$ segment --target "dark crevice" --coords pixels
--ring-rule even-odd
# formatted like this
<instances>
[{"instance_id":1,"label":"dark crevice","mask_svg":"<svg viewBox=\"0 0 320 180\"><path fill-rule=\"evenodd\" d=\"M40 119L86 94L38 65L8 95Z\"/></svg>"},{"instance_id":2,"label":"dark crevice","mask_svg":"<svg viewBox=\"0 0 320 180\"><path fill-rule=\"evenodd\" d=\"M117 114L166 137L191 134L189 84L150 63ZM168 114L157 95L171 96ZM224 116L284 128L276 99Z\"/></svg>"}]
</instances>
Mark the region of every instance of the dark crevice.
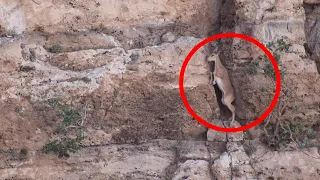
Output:
<instances>
[{"instance_id":1,"label":"dark crevice","mask_svg":"<svg viewBox=\"0 0 320 180\"><path fill-rule=\"evenodd\" d=\"M219 19L220 29L216 31L210 33L207 35L211 36L215 34L230 32L234 32L235 28L235 4L233 0L222 0L221 2L220 15ZM209 54L214 53L216 53L217 46L219 51L221 51L220 57L223 65L227 67L226 64L225 59L230 59L232 58L231 54L232 44L233 39L229 38L225 39L221 39L211 43L212 45L209 49ZM218 87L217 85L213 85L214 88L218 104L220 111L221 120L223 120L227 119L231 117L231 113L227 106L223 105L221 101L222 97L222 92Z\"/></svg>"},{"instance_id":2,"label":"dark crevice","mask_svg":"<svg viewBox=\"0 0 320 180\"><path fill-rule=\"evenodd\" d=\"M303 6L305 10L306 19L305 24L305 32L307 43L304 44L305 50L309 58L315 61L317 68L319 74L320 72L320 40L319 42L320 36L320 13L318 13L320 9L320 4L304 4Z\"/></svg>"},{"instance_id":3,"label":"dark crevice","mask_svg":"<svg viewBox=\"0 0 320 180\"><path fill-rule=\"evenodd\" d=\"M173 148L175 157L173 162L165 169L166 179L168 179L168 180L173 178L174 177L174 173L177 171L178 167L178 165L180 157L178 150L179 145L180 147L180 142L178 142Z\"/></svg>"}]
</instances>

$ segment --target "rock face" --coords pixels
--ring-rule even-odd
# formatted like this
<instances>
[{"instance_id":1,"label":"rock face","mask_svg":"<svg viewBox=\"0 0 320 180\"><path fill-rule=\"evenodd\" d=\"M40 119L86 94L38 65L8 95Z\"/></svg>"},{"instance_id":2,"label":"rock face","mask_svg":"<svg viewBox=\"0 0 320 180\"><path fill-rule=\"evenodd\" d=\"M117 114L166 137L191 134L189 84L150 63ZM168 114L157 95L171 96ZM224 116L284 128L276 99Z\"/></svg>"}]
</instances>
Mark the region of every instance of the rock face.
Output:
<instances>
[{"instance_id":1,"label":"rock face","mask_svg":"<svg viewBox=\"0 0 320 180\"><path fill-rule=\"evenodd\" d=\"M311 57L313 59L316 61L318 71L320 71L320 63L319 59L320 55L320 47L319 43L316 39L319 37L318 33L320 28L320 24L319 22L320 16L319 11L320 7L319 2L315 3L317 1L306 1L304 7L306 15L305 28L305 32L307 40L307 52Z\"/></svg>"},{"instance_id":2,"label":"rock face","mask_svg":"<svg viewBox=\"0 0 320 180\"><path fill-rule=\"evenodd\" d=\"M234 9L234 13L222 14L222 17L230 19L233 15L233 21L222 21L221 25L223 30L232 31L249 35L265 44L274 45L281 44L291 46L286 50L271 50L279 56L278 64L283 72L282 81L283 93L286 91L285 99L288 100L286 104L286 112L282 117L287 118L294 116L302 117L304 122L308 121L315 124L320 117L318 113L312 112L316 108L319 113L319 109L314 101L308 101L309 98L319 100L319 96L316 90L320 88L319 75L315 61L308 59L304 53L303 46L306 42L304 26L305 16L305 12L303 8L303 2L299 0L293 1L257 1L237 0L233 3L225 4L226 8ZM223 52L221 56L222 61L229 70L232 83L235 88L237 115L238 119L251 121L259 117L270 105L275 84L272 78L268 77L268 65L264 65L259 58L265 55L252 44L240 39L221 41L220 45ZM301 107L298 112L289 110L293 109L296 104ZM298 115L302 112L309 115L303 116ZM293 65L299 62L301 65ZM313 38L309 38L311 43ZM300 83L308 81L310 83Z\"/></svg>"},{"instance_id":3,"label":"rock face","mask_svg":"<svg viewBox=\"0 0 320 180\"><path fill-rule=\"evenodd\" d=\"M10 178L17 179L21 178L34 179L55 179L59 178L82 179L94 178L95 179L220 179L255 179L259 178L266 179L271 177L276 179L280 177L287 180L297 177L304 179L317 179L320 177L318 173L319 168L319 156L317 148L302 151L274 152L262 153L258 150L253 154L248 156L240 143L236 142L231 142L227 144L227 148L225 152L219 151L220 157L217 158L213 156L203 158L203 153L200 151L196 152L191 144L196 145L205 143L198 141L189 141L187 145L178 141L158 140L138 145L109 145L101 147L88 147L83 149L66 160L51 156L39 156L34 153L30 153L28 159L21 161L21 157L13 151L9 152L1 152L0 169L0 179L6 179ZM192 156L186 156L186 151L193 152ZM182 151L176 151L177 148L184 150ZM204 148L204 152L211 148Z\"/></svg>"},{"instance_id":4,"label":"rock face","mask_svg":"<svg viewBox=\"0 0 320 180\"><path fill-rule=\"evenodd\" d=\"M188 160L185 162L180 164L177 171L172 179L174 180L185 179L211 179L209 168L208 170L209 163L203 160Z\"/></svg>"},{"instance_id":5,"label":"rock face","mask_svg":"<svg viewBox=\"0 0 320 180\"><path fill-rule=\"evenodd\" d=\"M307 4L320 4L320 1L318 0L304 0L303 2Z\"/></svg>"},{"instance_id":6,"label":"rock face","mask_svg":"<svg viewBox=\"0 0 320 180\"><path fill-rule=\"evenodd\" d=\"M224 133L209 130L194 119L186 109L180 97L179 82L181 66L191 49L209 35L226 32L236 32L251 36L266 45L272 52L281 71L281 98L269 118L269 123L280 125L280 135L276 139L288 138L292 135L304 135L302 142L295 143L307 148L308 141L318 143L320 111L319 44L317 40L319 35L319 2L314 0L277 1L273 0L208 0L202 1L150 0L120 1L58 0L40 1L0 0L0 164L0 179L175 179L279 179L292 179L297 178L319 179L318 149L286 151L271 151L259 141L261 132L255 138L257 147L248 147L248 138L244 132ZM190 106L201 118L218 126L228 127L228 111L221 103L221 92L209 85L209 69L205 58L216 49L221 50L221 60L226 67L235 90L236 121L243 125L257 119L269 106L273 97L275 84L272 67L261 51L251 44L242 40L229 38L210 43L200 49L193 55L184 75L184 90ZM84 148L77 153L70 152L59 154L60 158L43 154L43 150L61 150L53 145L63 139L71 152L80 146ZM310 129L298 129L297 122ZM268 131L277 132L270 125ZM78 138L83 140L77 144Z\"/></svg>"}]
</instances>

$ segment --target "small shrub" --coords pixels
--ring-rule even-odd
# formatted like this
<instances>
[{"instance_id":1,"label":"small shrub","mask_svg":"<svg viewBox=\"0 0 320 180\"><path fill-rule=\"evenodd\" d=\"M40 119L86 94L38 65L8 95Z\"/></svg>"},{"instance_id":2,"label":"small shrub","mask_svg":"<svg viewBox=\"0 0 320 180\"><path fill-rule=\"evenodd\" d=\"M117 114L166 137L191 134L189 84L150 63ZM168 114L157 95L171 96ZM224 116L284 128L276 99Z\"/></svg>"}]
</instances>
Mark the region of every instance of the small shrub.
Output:
<instances>
[{"instance_id":1,"label":"small shrub","mask_svg":"<svg viewBox=\"0 0 320 180\"><path fill-rule=\"evenodd\" d=\"M276 42L270 42L266 44L266 47L272 52L273 56L277 63L279 67L280 71L281 79L285 74L285 69L283 68L281 68L281 60L280 62L281 57L279 53L280 52L287 52L289 48L291 45L285 42L284 38L283 38L276 40ZM265 55L261 57L265 63L266 63L262 69L264 70L264 74L268 77L269 77L275 80L275 74L273 66L270 61L266 55Z\"/></svg>"},{"instance_id":2,"label":"small shrub","mask_svg":"<svg viewBox=\"0 0 320 180\"><path fill-rule=\"evenodd\" d=\"M272 50L272 48L274 44L273 42L268 42L266 45L266 47L270 50Z\"/></svg>"},{"instance_id":3,"label":"small shrub","mask_svg":"<svg viewBox=\"0 0 320 180\"><path fill-rule=\"evenodd\" d=\"M59 106L60 102L59 101L61 100L57 99L50 99L46 102L53 108L57 108Z\"/></svg>"},{"instance_id":4,"label":"small shrub","mask_svg":"<svg viewBox=\"0 0 320 180\"><path fill-rule=\"evenodd\" d=\"M292 45L286 43L282 37L281 39L277 40L278 48L280 51L284 51L286 52L290 49L288 48Z\"/></svg>"},{"instance_id":5,"label":"small shrub","mask_svg":"<svg viewBox=\"0 0 320 180\"><path fill-rule=\"evenodd\" d=\"M263 67L264 73L266 76L270 77L275 79L275 75L274 70L272 64L268 64L270 63L267 64Z\"/></svg>"},{"instance_id":6,"label":"small shrub","mask_svg":"<svg viewBox=\"0 0 320 180\"><path fill-rule=\"evenodd\" d=\"M60 126L56 129L56 133L61 134L62 136L59 140L55 140L47 143L43 148L44 153L53 153L57 155L59 156L57 157L69 157L68 152L72 152L73 153L77 152L81 147L80 146L80 142L85 139L82 127L78 126L74 126L72 127L77 129L76 134L76 138L74 139L69 137L70 134L75 132L73 131L66 131L72 124L73 126L75 121L81 119L81 115L79 111L75 108L69 105L67 105L61 102L60 99L50 99L49 101L48 99L48 104L57 111L63 120L62 121Z\"/></svg>"},{"instance_id":7,"label":"small shrub","mask_svg":"<svg viewBox=\"0 0 320 180\"><path fill-rule=\"evenodd\" d=\"M271 63L267 63L269 64L265 64L265 66L263 68L265 76L272 78L274 80L276 79L275 72L273 67ZM285 74L285 69L280 69L279 72L280 70L280 74L281 78L283 78Z\"/></svg>"},{"instance_id":8,"label":"small shrub","mask_svg":"<svg viewBox=\"0 0 320 180\"><path fill-rule=\"evenodd\" d=\"M260 91L263 93L267 92L266 91L266 89L262 87L261 89L260 87Z\"/></svg>"},{"instance_id":9,"label":"small shrub","mask_svg":"<svg viewBox=\"0 0 320 180\"><path fill-rule=\"evenodd\" d=\"M48 102L49 105L57 111L58 111L60 116L63 118L62 125L63 128L71 125L77 120L81 118L81 115L79 110L69 105L67 105L63 103L62 104L60 99L49 99Z\"/></svg>"},{"instance_id":10,"label":"small shrub","mask_svg":"<svg viewBox=\"0 0 320 180\"><path fill-rule=\"evenodd\" d=\"M69 152L74 153L78 152L81 149L80 142L85 139L84 138L83 132L82 130L78 130L76 139L74 139L67 137L61 138L63 139L53 141L46 144L43 149L45 153L52 153L56 155L58 155L58 157L66 157L70 156L68 154Z\"/></svg>"},{"instance_id":11,"label":"small shrub","mask_svg":"<svg viewBox=\"0 0 320 180\"><path fill-rule=\"evenodd\" d=\"M61 53L63 51L63 47L61 45L57 44L53 45L52 45L49 50L50 52L55 53Z\"/></svg>"},{"instance_id":12,"label":"small shrub","mask_svg":"<svg viewBox=\"0 0 320 180\"><path fill-rule=\"evenodd\" d=\"M247 69L247 72L251 75L256 75L258 72L259 67L258 63L254 62L255 63L250 63Z\"/></svg>"},{"instance_id":13,"label":"small shrub","mask_svg":"<svg viewBox=\"0 0 320 180\"><path fill-rule=\"evenodd\" d=\"M288 122L282 124L282 127L277 127L279 128L278 135L274 136L272 136L272 142L273 140L272 146L279 148L282 146L286 146L288 144L293 141L297 144L298 148L303 148L309 145L310 143L310 139L312 139L313 138L315 134L313 129L305 126L300 123L296 123ZM266 129L269 135L273 134L276 127L276 125L275 124L271 124L266 127Z\"/></svg>"},{"instance_id":14,"label":"small shrub","mask_svg":"<svg viewBox=\"0 0 320 180\"><path fill-rule=\"evenodd\" d=\"M72 125L72 123L76 120L80 119L81 117L80 112L74 108L69 106L64 106L62 110L61 109L60 114L63 119L62 123L64 127Z\"/></svg>"}]
</instances>

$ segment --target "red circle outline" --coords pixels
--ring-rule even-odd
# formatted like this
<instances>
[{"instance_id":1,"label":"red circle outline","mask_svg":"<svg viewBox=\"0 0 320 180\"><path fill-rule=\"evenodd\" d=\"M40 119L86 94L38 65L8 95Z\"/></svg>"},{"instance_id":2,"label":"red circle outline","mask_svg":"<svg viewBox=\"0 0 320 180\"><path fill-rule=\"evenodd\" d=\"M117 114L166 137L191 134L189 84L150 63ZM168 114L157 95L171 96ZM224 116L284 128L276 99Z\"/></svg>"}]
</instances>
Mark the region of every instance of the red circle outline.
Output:
<instances>
[{"instance_id":1,"label":"red circle outline","mask_svg":"<svg viewBox=\"0 0 320 180\"><path fill-rule=\"evenodd\" d=\"M237 132L246 130L255 126L262 122L271 112L276 105L280 94L281 82L280 72L276 61L273 56L270 52L263 44L251 37L243 34L233 33L223 33L221 34L214 35L202 41L195 46L189 53L185 59L182 65L180 72L179 81L179 85L180 95L184 104L189 112L198 122L207 127L211 129L223 132ZM267 56L270 60L272 64L275 71L276 79L276 87L274 97L270 105L264 113L257 119L249 124L240 127L232 128L225 128L213 125L204 120L195 113L189 104L185 94L184 87L184 75L187 65L194 54L199 49L206 44L212 41L216 40L221 38L238 38L246 40L254 44L264 51Z\"/></svg>"}]
</instances>

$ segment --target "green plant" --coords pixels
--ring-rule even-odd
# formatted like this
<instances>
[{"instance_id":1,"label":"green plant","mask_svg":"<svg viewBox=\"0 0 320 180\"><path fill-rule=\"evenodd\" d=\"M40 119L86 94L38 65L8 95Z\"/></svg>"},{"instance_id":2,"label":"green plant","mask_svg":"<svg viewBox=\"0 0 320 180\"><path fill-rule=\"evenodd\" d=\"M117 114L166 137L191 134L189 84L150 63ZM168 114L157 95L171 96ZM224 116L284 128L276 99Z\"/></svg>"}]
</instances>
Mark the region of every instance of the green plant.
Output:
<instances>
[{"instance_id":1,"label":"green plant","mask_svg":"<svg viewBox=\"0 0 320 180\"><path fill-rule=\"evenodd\" d=\"M69 152L74 153L75 153L81 149L80 142L85 138L82 130L78 130L76 139L73 139L68 137L64 137L59 140L55 140L46 144L43 149L45 153L53 153L59 157L66 157L70 156L68 154Z\"/></svg>"},{"instance_id":2,"label":"green plant","mask_svg":"<svg viewBox=\"0 0 320 180\"><path fill-rule=\"evenodd\" d=\"M261 89L260 87L260 91L263 93L267 92L266 91L266 89L262 87Z\"/></svg>"},{"instance_id":3,"label":"green plant","mask_svg":"<svg viewBox=\"0 0 320 180\"><path fill-rule=\"evenodd\" d=\"M60 103L60 99L56 98L52 99L50 99L46 102L53 108L57 108Z\"/></svg>"},{"instance_id":4,"label":"green plant","mask_svg":"<svg viewBox=\"0 0 320 180\"><path fill-rule=\"evenodd\" d=\"M278 48L280 51L285 51L286 52L290 49L288 48L292 45L286 43L282 37L281 39L279 39L277 40Z\"/></svg>"},{"instance_id":5,"label":"green plant","mask_svg":"<svg viewBox=\"0 0 320 180\"><path fill-rule=\"evenodd\" d=\"M273 42L268 42L266 45L266 47L270 50L272 50L272 48L274 44Z\"/></svg>"},{"instance_id":6,"label":"green plant","mask_svg":"<svg viewBox=\"0 0 320 180\"><path fill-rule=\"evenodd\" d=\"M273 56L277 63L279 67L280 71L281 79L285 74L285 69L282 67L281 62L281 57L279 53L280 52L287 52L289 48L291 45L287 43L286 42L283 37L274 42L270 42L266 44L266 47L272 52ZM265 76L269 77L275 80L275 74L273 66L270 61L266 55L264 55L261 57L265 64L263 68Z\"/></svg>"},{"instance_id":7,"label":"green plant","mask_svg":"<svg viewBox=\"0 0 320 180\"><path fill-rule=\"evenodd\" d=\"M281 129L277 130L277 135L272 139L273 143L272 145L273 145L279 148L282 146L285 146L291 142L295 142L296 143L298 148L303 148L309 145L310 143L310 139L314 137L315 134L313 129L303 125L300 123L296 123L285 121L280 125ZM269 125L266 129L268 134L272 134L276 131L277 127L276 123L271 125Z\"/></svg>"},{"instance_id":8,"label":"green plant","mask_svg":"<svg viewBox=\"0 0 320 180\"><path fill-rule=\"evenodd\" d=\"M55 53L59 53L63 51L63 47L62 46L58 44L55 44L51 46L49 50L50 52Z\"/></svg>"},{"instance_id":9,"label":"green plant","mask_svg":"<svg viewBox=\"0 0 320 180\"><path fill-rule=\"evenodd\" d=\"M67 126L73 125L71 124L76 120L80 119L81 117L80 112L76 109L70 106L64 106L60 112L61 117L63 118L62 125L66 127Z\"/></svg>"},{"instance_id":10,"label":"green plant","mask_svg":"<svg viewBox=\"0 0 320 180\"><path fill-rule=\"evenodd\" d=\"M265 46L270 50L274 52L278 51L282 51L286 52L289 50L290 46L292 45L286 42L284 37L280 37L282 38L275 40L277 41L272 42L268 42Z\"/></svg>"},{"instance_id":11,"label":"green plant","mask_svg":"<svg viewBox=\"0 0 320 180\"><path fill-rule=\"evenodd\" d=\"M62 118L63 120L61 125L59 128L65 129L64 128L71 125L77 120L81 118L81 115L79 110L69 105L64 104L63 102L62 104L60 99L49 99L48 102L49 105L57 111Z\"/></svg>"},{"instance_id":12,"label":"green plant","mask_svg":"<svg viewBox=\"0 0 320 180\"><path fill-rule=\"evenodd\" d=\"M62 103L60 99L50 99L49 101L48 99L48 104L58 112L59 116L63 119L59 127L57 128L56 133L61 134L62 134L62 136L59 140L55 140L47 143L43 148L44 152L47 153L51 153L51 152L59 156L59 157L68 156L68 152L76 153L81 147L80 144L83 139L84 141L84 134L81 126L75 126L75 121L81 119L81 114L79 110L71 106L64 103ZM74 131L66 131L69 127L75 128L77 129L76 134L76 138L69 138L70 134Z\"/></svg>"},{"instance_id":13,"label":"green plant","mask_svg":"<svg viewBox=\"0 0 320 180\"><path fill-rule=\"evenodd\" d=\"M250 63L247 68L247 72L251 75L256 75L258 71L259 67L259 64L255 62L251 63Z\"/></svg>"},{"instance_id":14,"label":"green plant","mask_svg":"<svg viewBox=\"0 0 320 180\"><path fill-rule=\"evenodd\" d=\"M266 64L265 64L264 68L263 66L264 74L267 76L273 78L275 78L275 75L273 67L270 63Z\"/></svg>"}]
</instances>

